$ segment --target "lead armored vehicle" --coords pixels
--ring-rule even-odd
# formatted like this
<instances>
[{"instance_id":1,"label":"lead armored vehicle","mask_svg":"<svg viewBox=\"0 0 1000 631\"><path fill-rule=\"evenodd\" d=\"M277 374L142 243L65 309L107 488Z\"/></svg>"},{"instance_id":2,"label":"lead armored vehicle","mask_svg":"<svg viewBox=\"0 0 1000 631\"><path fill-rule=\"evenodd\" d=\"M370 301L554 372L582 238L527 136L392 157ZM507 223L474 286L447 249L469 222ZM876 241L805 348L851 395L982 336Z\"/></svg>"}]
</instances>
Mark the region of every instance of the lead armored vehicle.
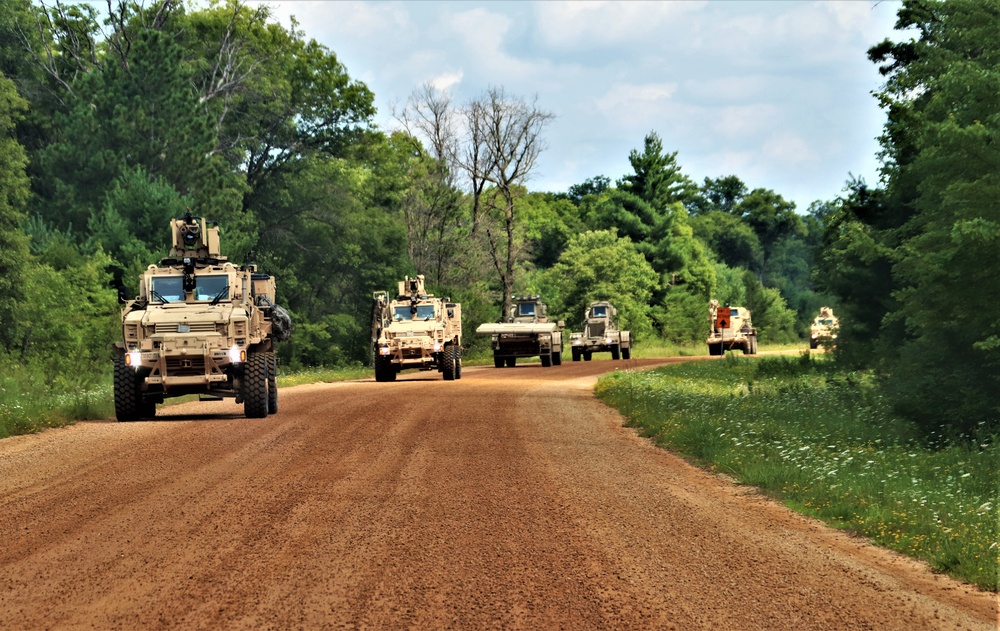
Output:
<instances>
[{"instance_id":1,"label":"lead armored vehicle","mask_svg":"<svg viewBox=\"0 0 1000 631\"><path fill-rule=\"evenodd\" d=\"M819 315L814 320L811 326L810 337L810 349L817 349L821 344L826 348L831 347L835 342L838 335L839 323L838 319L834 316L832 308L828 307L821 307Z\"/></svg>"},{"instance_id":2,"label":"lead armored vehicle","mask_svg":"<svg viewBox=\"0 0 1000 631\"><path fill-rule=\"evenodd\" d=\"M570 342L573 362L582 359L590 361L594 352L610 352L613 360L624 359L630 359L632 340L629 331L618 330L614 320L618 312L611 303L606 301L598 301L590 303L585 312L583 332L572 332Z\"/></svg>"},{"instance_id":3,"label":"lead armored vehicle","mask_svg":"<svg viewBox=\"0 0 1000 631\"><path fill-rule=\"evenodd\" d=\"M394 381L400 371L407 368L436 369L443 374L445 380L461 379L461 305L429 294L425 290L423 274L414 278L408 277L399 282L396 299L390 301L386 291L373 292L372 346L376 382Z\"/></svg>"},{"instance_id":4,"label":"lead armored vehicle","mask_svg":"<svg viewBox=\"0 0 1000 631\"><path fill-rule=\"evenodd\" d=\"M142 273L138 296L126 302L122 311L122 340L114 345L114 397L116 417L121 422L156 416L156 404L170 397L198 394L202 400L234 399L243 404L246 417L261 418L278 410L275 349L276 341L287 339L292 329L288 312L275 304L275 280L271 275L258 272L255 265L236 266L220 254L219 228L189 213L171 222L173 244L169 255Z\"/></svg>"}]
</instances>

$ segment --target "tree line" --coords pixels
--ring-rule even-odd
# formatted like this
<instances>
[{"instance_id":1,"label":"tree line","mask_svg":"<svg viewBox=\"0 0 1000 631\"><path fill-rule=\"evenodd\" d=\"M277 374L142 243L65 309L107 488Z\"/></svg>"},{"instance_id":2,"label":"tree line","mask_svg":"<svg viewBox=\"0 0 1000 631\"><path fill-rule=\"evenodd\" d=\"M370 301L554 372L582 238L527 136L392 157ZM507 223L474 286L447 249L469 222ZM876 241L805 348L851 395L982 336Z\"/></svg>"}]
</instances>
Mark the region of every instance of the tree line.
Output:
<instances>
[{"instance_id":1,"label":"tree line","mask_svg":"<svg viewBox=\"0 0 1000 631\"><path fill-rule=\"evenodd\" d=\"M988 296L999 294L986 249L996 238L996 108L996 3L907 1L900 8L900 27L917 27L921 38L904 44L879 43L869 53L888 78L878 97L890 116L883 139L883 186L851 180L839 199L816 202L803 212L775 191L752 187L731 173L694 182L654 130L628 155L632 171L613 179L599 174L562 192L529 191L528 186L552 116L537 99L510 94L501 86L484 86L481 95L461 105L431 86L419 86L395 114L392 129L377 128L372 90L349 74L334 52L306 37L298 25L280 26L266 9L231 0L205 7L177 0L109 3L105 16L85 4L12 0L0 6L0 343L4 365L30 365L56 383L107 373L110 342L118 335L117 289L133 294L140 271L167 253L167 221L187 210L220 221L225 252L235 261L252 261L277 276L279 299L294 316L295 333L279 354L288 367L346 365L368 359L371 291L392 287L404 274L423 273L434 290L464 304L466 342L476 351L475 325L496 319L512 293L541 293L555 316L575 325L589 300L610 299L639 339L657 338L681 344L704 342L709 298L749 307L765 342L800 341L821 303L841 310L840 361L878 370L902 410L936 426L961 427L996 418L997 364L993 358L1000 318L988 310Z\"/></svg>"}]
</instances>

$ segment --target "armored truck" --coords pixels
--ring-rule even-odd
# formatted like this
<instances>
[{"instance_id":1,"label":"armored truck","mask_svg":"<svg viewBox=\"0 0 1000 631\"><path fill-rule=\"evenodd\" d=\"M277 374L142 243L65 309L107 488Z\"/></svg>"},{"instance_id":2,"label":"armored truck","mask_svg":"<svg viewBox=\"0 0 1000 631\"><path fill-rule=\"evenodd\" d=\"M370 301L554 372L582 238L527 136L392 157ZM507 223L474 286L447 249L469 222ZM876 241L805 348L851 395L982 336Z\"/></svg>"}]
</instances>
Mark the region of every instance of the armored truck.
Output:
<instances>
[{"instance_id":1,"label":"armored truck","mask_svg":"<svg viewBox=\"0 0 1000 631\"><path fill-rule=\"evenodd\" d=\"M834 315L831 307L820 307L820 313L814 320L811 326L810 337L810 349L816 349L821 345L828 347L832 346L835 342L838 335L839 321Z\"/></svg>"},{"instance_id":2,"label":"armored truck","mask_svg":"<svg viewBox=\"0 0 1000 631\"><path fill-rule=\"evenodd\" d=\"M426 292L423 275L408 277L398 283L396 299L390 300L387 291L373 292L372 347L376 382L395 381L397 373L406 368L437 369L446 381L460 379L462 371L461 340L461 304L451 302L449 298L438 298Z\"/></svg>"},{"instance_id":3,"label":"armored truck","mask_svg":"<svg viewBox=\"0 0 1000 631\"><path fill-rule=\"evenodd\" d=\"M122 311L122 340L114 344L114 399L117 420L132 421L155 416L157 404L169 397L197 394L205 401L230 397L243 404L246 417L261 418L278 411L275 347L277 341L287 339L291 332L291 320L287 312L275 304L275 280L271 275L258 272L255 264L235 265L220 254L219 227L189 213L171 222L173 242L169 256L148 267L142 275L137 298L126 301Z\"/></svg>"},{"instance_id":4,"label":"armored truck","mask_svg":"<svg viewBox=\"0 0 1000 631\"><path fill-rule=\"evenodd\" d=\"M611 303L606 301L598 301L590 303L585 312L583 332L573 332L570 336L571 353L573 361L580 361L581 357L586 361L590 361L594 352L610 352L613 360L624 359L630 359L632 340L629 331L618 330L614 320L618 312Z\"/></svg>"},{"instance_id":5,"label":"armored truck","mask_svg":"<svg viewBox=\"0 0 1000 631\"><path fill-rule=\"evenodd\" d=\"M710 355L717 356L723 355L726 350L741 350L745 354L757 354L757 332L752 324L750 310L743 307L720 306L718 300L711 300L709 308L710 329L707 342Z\"/></svg>"},{"instance_id":6,"label":"armored truck","mask_svg":"<svg viewBox=\"0 0 1000 631\"><path fill-rule=\"evenodd\" d=\"M477 334L490 335L495 368L514 367L518 358L539 356L543 367L561 364L563 347L562 336L563 321L550 322L546 314L546 306L537 295L515 295L505 321L497 323L484 323L477 328Z\"/></svg>"}]
</instances>

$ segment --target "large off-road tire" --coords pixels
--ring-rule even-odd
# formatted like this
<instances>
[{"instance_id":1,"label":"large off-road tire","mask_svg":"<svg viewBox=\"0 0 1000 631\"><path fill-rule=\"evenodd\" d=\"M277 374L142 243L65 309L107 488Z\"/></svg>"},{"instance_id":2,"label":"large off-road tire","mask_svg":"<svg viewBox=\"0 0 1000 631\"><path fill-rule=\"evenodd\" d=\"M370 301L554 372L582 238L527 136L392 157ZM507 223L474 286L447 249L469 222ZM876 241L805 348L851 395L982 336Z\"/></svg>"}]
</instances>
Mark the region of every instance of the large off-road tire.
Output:
<instances>
[{"instance_id":1,"label":"large off-road tire","mask_svg":"<svg viewBox=\"0 0 1000 631\"><path fill-rule=\"evenodd\" d=\"M723 344L720 342L714 344L708 343L709 355L714 356L721 356L723 353Z\"/></svg>"},{"instance_id":2,"label":"large off-road tire","mask_svg":"<svg viewBox=\"0 0 1000 631\"><path fill-rule=\"evenodd\" d=\"M508 368L512 368L516 366L516 357L506 357L505 360L506 365Z\"/></svg>"},{"instance_id":3,"label":"large off-road tire","mask_svg":"<svg viewBox=\"0 0 1000 631\"><path fill-rule=\"evenodd\" d=\"M268 359L268 414L275 414L278 410L277 368L277 360L274 352L267 353Z\"/></svg>"},{"instance_id":4,"label":"large off-road tire","mask_svg":"<svg viewBox=\"0 0 1000 631\"><path fill-rule=\"evenodd\" d=\"M494 355L494 364L495 368L503 368L505 364L504 358L497 355Z\"/></svg>"},{"instance_id":5,"label":"large off-road tire","mask_svg":"<svg viewBox=\"0 0 1000 631\"><path fill-rule=\"evenodd\" d=\"M619 360L620 358L620 345L614 345L611 349L611 356L613 360Z\"/></svg>"},{"instance_id":6,"label":"large off-road tire","mask_svg":"<svg viewBox=\"0 0 1000 631\"><path fill-rule=\"evenodd\" d=\"M592 359L592 352L590 351L584 351L582 354L584 362L585 361L591 361Z\"/></svg>"},{"instance_id":7,"label":"large off-road tire","mask_svg":"<svg viewBox=\"0 0 1000 631\"><path fill-rule=\"evenodd\" d=\"M810 349L817 349L819 345L819 341L815 339L810 339Z\"/></svg>"},{"instance_id":8,"label":"large off-road tire","mask_svg":"<svg viewBox=\"0 0 1000 631\"><path fill-rule=\"evenodd\" d=\"M631 356L630 347L625 347L621 349L621 353L622 359L627 360L629 360Z\"/></svg>"},{"instance_id":9,"label":"large off-road tire","mask_svg":"<svg viewBox=\"0 0 1000 631\"><path fill-rule=\"evenodd\" d=\"M392 364L391 358L386 356L378 356L375 361L375 377L377 382L390 382L395 381L396 375L395 367Z\"/></svg>"},{"instance_id":10,"label":"large off-road tire","mask_svg":"<svg viewBox=\"0 0 1000 631\"><path fill-rule=\"evenodd\" d=\"M553 366L557 366L561 365L562 361L562 356L561 351L559 352L554 352L552 356Z\"/></svg>"},{"instance_id":11,"label":"large off-road tire","mask_svg":"<svg viewBox=\"0 0 1000 631\"><path fill-rule=\"evenodd\" d=\"M579 350L575 348L571 349L572 361L576 362L580 361L581 357L581 354Z\"/></svg>"},{"instance_id":12,"label":"large off-road tire","mask_svg":"<svg viewBox=\"0 0 1000 631\"><path fill-rule=\"evenodd\" d=\"M247 418L265 418L268 414L268 358L267 353L259 352L249 352L244 367L244 373L241 381L242 397L244 405L244 413Z\"/></svg>"},{"instance_id":13,"label":"large off-road tire","mask_svg":"<svg viewBox=\"0 0 1000 631\"><path fill-rule=\"evenodd\" d=\"M745 342L742 343L741 348L743 355L747 355L751 354L752 350L752 341L749 337Z\"/></svg>"},{"instance_id":14,"label":"large off-road tire","mask_svg":"<svg viewBox=\"0 0 1000 631\"><path fill-rule=\"evenodd\" d=\"M461 347L457 346L455 348L455 379L461 379L462 375L462 358Z\"/></svg>"},{"instance_id":15,"label":"large off-road tire","mask_svg":"<svg viewBox=\"0 0 1000 631\"><path fill-rule=\"evenodd\" d=\"M756 336L752 336L750 339L750 355L757 355L758 346L758 342Z\"/></svg>"},{"instance_id":16,"label":"large off-road tire","mask_svg":"<svg viewBox=\"0 0 1000 631\"><path fill-rule=\"evenodd\" d=\"M122 355L115 358L114 371L114 400L116 419L120 422L131 422L139 419L143 413L141 388L137 371L132 367L125 364L125 357Z\"/></svg>"},{"instance_id":17,"label":"large off-road tire","mask_svg":"<svg viewBox=\"0 0 1000 631\"><path fill-rule=\"evenodd\" d=\"M446 346L442 353L442 371L444 380L448 381L455 380L456 365L455 346Z\"/></svg>"},{"instance_id":18,"label":"large off-road tire","mask_svg":"<svg viewBox=\"0 0 1000 631\"><path fill-rule=\"evenodd\" d=\"M552 356L551 352L540 354L541 363L542 367L551 367L552 363Z\"/></svg>"}]
</instances>

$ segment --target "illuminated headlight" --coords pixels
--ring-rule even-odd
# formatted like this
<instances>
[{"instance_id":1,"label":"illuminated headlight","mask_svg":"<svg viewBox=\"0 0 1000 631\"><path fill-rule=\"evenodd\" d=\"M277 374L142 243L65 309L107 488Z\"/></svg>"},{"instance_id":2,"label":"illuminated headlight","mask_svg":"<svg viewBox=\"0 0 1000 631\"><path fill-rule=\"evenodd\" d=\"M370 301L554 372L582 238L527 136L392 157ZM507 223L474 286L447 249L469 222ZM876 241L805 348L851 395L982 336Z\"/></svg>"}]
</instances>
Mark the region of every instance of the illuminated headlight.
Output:
<instances>
[{"instance_id":1,"label":"illuminated headlight","mask_svg":"<svg viewBox=\"0 0 1000 631\"><path fill-rule=\"evenodd\" d=\"M379 353L384 356L390 354L390 350L388 346L381 346L379 349Z\"/></svg>"},{"instance_id":2,"label":"illuminated headlight","mask_svg":"<svg viewBox=\"0 0 1000 631\"><path fill-rule=\"evenodd\" d=\"M607 338L606 339L606 344L610 344L609 345L614 343L614 339L609 337Z\"/></svg>"},{"instance_id":3,"label":"illuminated headlight","mask_svg":"<svg viewBox=\"0 0 1000 631\"><path fill-rule=\"evenodd\" d=\"M125 361L126 365L131 366L138 368L141 364L141 353L137 350L133 350L126 354Z\"/></svg>"},{"instance_id":4,"label":"illuminated headlight","mask_svg":"<svg viewBox=\"0 0 1000 631\"><path fill-rule=\"evenodd\" d=\"M434 352L437 352L441 350L441 346L440 343L435 343L433 348Z\"/></svg>"},{"instance_id":5,"label":"illuminated headlight","mask_svg":"<svg viewBox=\"0 0 1000 631\"><path fill-rule=\"evenodd\" d=\"M235 345L234 345L229 349L228 354L229 360L233 363L237 363L244 362L246 358L246 351L242 349Z\"/></svg>"}]
</instances>

